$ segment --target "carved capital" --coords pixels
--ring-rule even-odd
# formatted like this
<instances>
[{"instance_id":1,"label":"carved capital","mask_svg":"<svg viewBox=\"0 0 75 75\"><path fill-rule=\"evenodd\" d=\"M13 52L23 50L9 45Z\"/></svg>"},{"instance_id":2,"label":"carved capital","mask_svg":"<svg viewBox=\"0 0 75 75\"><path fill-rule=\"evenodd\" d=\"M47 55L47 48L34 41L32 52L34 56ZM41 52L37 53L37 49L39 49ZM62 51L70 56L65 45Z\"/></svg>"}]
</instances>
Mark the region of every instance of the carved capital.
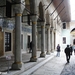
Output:
<instances>
[{"instance_id":1,"label":"carved capital","mask_svg":"<svg viewBox=\"0 0 75 75\"><path fill-rule=\"evenodd\" d=\"M54 27L50 27L50 30L53 31L54 29Z\"/></svg>"},{"instance_id":2,"label":"carved capital","mask_svg":"<svg viewBox=\"0 0 75 75\"><path fill-rule=\"evenodd\" d=\"M37 22L37 17L38 19L37 15L31 15L31 17L32 21Z\"/></svg>"},{"instance_id":3,"label":"carved capital","mask_svg":"<svg viewBox=\"0 0 75 75\"><path fill-rule=\"evenodd\" d=\"M19 3L21 4L16 4L14 5L14 9L15 13L23 13L23 11L25 7L24 5L26 4L23 4Z\"/></svg>"}]
</instances>

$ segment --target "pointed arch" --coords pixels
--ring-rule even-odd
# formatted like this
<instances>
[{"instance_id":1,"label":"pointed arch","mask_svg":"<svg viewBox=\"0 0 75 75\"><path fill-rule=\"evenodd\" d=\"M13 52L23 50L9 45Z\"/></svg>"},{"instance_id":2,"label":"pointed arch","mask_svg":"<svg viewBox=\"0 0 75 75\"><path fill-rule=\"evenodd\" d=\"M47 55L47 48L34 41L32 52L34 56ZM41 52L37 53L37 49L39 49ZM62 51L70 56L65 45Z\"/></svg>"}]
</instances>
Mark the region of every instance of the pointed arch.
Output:
<instances>
[{"instance_id":1,"label":"pointed arch","mask_svg":"<svg viewBox=\"0 0 75 75\"><path fill-rule=\"evenodd\" d=\"M44 18L44 12L42 2L40 2L39 5L38 10L39 8L38 12L40 20L42 20L43 22Z\"/></svg>"},{"instance_id":2,"label":"pointed arch","mask_svg":"<svg viewBox=\"0 0 75 75\"><path fill-rule=\"evenodd\" d=\"M75 28L73 28L70 33L73 35L75 35Z\"/></svg>"},{"instance_id":3,"label":"pointed arch","mask_svg":"<svg viewBox=\"0 0 75 75\"><path fill-rule=\"evenodd\" d=\"M50 23L49 13L47 9L46 18L46 25L49 25Z\"/></svg>"}]
</instances>

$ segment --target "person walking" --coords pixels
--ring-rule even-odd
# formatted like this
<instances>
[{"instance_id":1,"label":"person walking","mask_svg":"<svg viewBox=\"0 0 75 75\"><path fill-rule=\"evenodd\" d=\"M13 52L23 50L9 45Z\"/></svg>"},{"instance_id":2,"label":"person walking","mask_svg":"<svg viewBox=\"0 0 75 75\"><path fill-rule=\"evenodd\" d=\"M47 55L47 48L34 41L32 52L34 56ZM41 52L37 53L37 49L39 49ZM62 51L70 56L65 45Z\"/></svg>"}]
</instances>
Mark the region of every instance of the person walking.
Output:
<instances>
[{"instance_id":1,"label":"person walking","mask_svg":"<svg viewBox=\"0 0 75 75\"><path fill-rule=\"evenodd\" d=\"M60 57L60 45L58 43L57 48L57 56Z\"/></svg>"},{"instance_id":2,"label":"person walking","mask_svg":"<svg viewBox=\"0 0 75 75\"><path fill-rule=\"evenodd\" d=\"M66 46L65 51L67 63L69 63L70 57L70 50L71 52L69 45L67 45L67 48Z\"/></svg>"}]
</instances>

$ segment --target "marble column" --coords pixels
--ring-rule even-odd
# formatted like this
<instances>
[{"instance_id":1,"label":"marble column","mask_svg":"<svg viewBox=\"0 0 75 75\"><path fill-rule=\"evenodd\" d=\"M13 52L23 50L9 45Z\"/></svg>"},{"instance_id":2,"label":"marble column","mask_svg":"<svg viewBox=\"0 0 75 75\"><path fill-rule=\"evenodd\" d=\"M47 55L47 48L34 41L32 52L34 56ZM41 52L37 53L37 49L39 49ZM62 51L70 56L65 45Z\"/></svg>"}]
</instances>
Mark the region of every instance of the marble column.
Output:
<instances>
[{"instance_id":1,"label":"marble column","mask_svg":"<svg viewBox=\"0 0 75 75\"><path fill-rule=\"evenodd\" d=\"M20 70L22 68L23 62L22 64L22 59L21 46L21 33L22 29L22 25L21 21L22 23L21 19L22 13L25 7L20 4L15 5L15 9L14 7L15 13L15 44L14 57L14 63L12 65L12 69L16 70Z\"/></svg>"},{"instance_id":2,"label":"marble column","mask_svg":"<svg viewBox=\"0 0 75 75\"><path fill-rule=\"evenodd\" d=\"M54 52L54 37L53 26L51 29L51 52Z\"/></svg>"},{"instance_id":3,"label":"marble column","mask_svg":"<svg viewBox=\"0 0 75 75\"><path fill-rule=\"evenodd\" d=\"M37 29L36 24L37 26L37 16L35 15L33 16L32 17L32 55L30 59L30 61L35 62L37 61L36 51L37 47L37 42L35 41L37 41L36 37L37 37L36 31Z\"/></svg>"},{"instance_id":4,"label":"marble column","mask_svg":"<svg viewBox=\"0 0 75 75\"><path fill-rule=\"evenodd\" d=\"M45 57L45 26L44 22L41 22L41 52L40 57Z\"/></svg>"},{"instance_id":5,"label":"marble column","mask_svg":"<svg viewBox=\"0 0 75 75\"><path fill-rule=\"evenodd\" d=\"M47 29L47 50L46 54L50 54L50 26L48 26Z\"/></svg>"}]
</instances>

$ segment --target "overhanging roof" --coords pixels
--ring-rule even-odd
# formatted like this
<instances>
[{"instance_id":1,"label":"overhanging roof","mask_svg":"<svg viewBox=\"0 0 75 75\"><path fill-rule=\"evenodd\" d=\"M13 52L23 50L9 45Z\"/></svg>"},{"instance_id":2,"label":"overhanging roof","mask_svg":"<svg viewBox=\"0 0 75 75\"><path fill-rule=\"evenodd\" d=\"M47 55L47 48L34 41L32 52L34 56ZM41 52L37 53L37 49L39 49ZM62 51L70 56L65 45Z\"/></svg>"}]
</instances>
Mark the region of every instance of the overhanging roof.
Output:
<instances>
[{"instance_id":1,"label":"overhanging roof","mask_svg":"<svg viewBox=\"0 0 75 75\"><path fill-rule=\"evenodd\" d=\"M56 9L57 8L58 15L60 16L62 22L70 22L71 20L70 0L53 0L53 3ZM59 8L58 5L59 5ZM63 1L63 2L62 1ZM62 3L61 3L62 2ZM61 3L61 4L60 3ZM60 4L60 5L59 5ZM57 7L58 7L58 8Z\"/></svg>"}]
</instances>

